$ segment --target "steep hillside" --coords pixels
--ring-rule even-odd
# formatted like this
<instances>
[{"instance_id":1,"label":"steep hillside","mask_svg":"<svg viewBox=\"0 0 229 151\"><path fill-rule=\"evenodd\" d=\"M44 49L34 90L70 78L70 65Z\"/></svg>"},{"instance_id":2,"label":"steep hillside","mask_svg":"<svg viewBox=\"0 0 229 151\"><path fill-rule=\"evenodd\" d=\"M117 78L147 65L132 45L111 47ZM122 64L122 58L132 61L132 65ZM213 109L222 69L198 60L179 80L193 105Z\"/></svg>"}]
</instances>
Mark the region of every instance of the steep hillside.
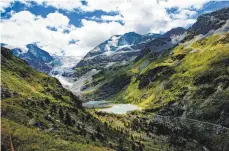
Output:
<instances>
[{"instance_id":1,"label":"steep hillside","mask_svg":"<svg viewBox=\"0 0 229 151\"><path fill-rule=\"evenodd\" d=\"M148 108L160 109L167 105L173 107L177 110L181 111L179 115L186 114L184 115L207 120L212 120L217 123L227 126L229 126L226 109L224 106L228 106L229 93L228 84L228 80L229 72L228 74L229 47L228 43L229 34L222 35L215 35L198 41L186 46L181 45L177 47L170 53L163 54L160 59L154 61L144 68L140 67L152 57L148 56L134 64L127 74L132 75L132 78L130 83L124 90L119 92L113 99L127 102L136 103ZM161 113L168 114L178 114L165 109Z\"/></svg>"},{"instance_id":2,"label":"steep hillside","mask_svg":"<svg viewBox=\"0 0 229 151\"><path fill-rule=\"evenodd\" d=\"M19 150L29 151L34 150L38 151L49 150L84 150L94 150L96 151L101 150L105 151L120 148L124 145L128 148L129 141L123 135L116 132L97 120L89 113L82 108L81 103L78 98L68 91L63 88L57 79L49 77L45 74L36 71L30 67L24 61L13 56L9 50L2 47L1 50L1 99L2 130L1 134L3 140L1 145L3 150L7 150L13 146L15 150L21 151ZM118 143L120 138L122 139L122 144Z\"/></svg>"}]
</instances>

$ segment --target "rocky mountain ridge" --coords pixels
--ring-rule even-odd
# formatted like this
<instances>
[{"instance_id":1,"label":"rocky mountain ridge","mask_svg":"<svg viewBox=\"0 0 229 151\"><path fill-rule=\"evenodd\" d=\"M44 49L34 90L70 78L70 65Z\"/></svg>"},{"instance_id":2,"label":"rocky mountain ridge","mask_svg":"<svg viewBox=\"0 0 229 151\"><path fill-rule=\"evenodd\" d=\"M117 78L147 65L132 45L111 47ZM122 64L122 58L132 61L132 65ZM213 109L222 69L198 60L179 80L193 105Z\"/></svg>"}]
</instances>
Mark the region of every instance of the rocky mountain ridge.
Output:
<instances>
[{"instance_id":1,"label":"rocky mountain ridge","mask_svg":"<svg viewBox=\"0 0 229 151\"><path fill-rule=\"evenodd\" d=\"M46 51L40 48L35 44L28 44L27 46L26 44L27 50L24 50L20 48L15 48L11 49L11 50L13 54L14 55L26 61L32 67L36 69L41 72L48 73L51 71L54 65L56 60L55 60L53 56L52 56Z\"/></svg>"}]
</instances>

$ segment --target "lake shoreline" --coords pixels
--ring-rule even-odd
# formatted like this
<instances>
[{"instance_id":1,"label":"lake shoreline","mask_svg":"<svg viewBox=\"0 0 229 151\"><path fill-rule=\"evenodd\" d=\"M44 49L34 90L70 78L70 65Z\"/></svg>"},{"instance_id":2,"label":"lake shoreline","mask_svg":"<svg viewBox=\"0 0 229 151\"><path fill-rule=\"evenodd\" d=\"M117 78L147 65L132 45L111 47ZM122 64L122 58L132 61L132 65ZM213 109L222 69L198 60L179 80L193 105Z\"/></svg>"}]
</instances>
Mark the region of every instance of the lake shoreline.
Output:
<instances>
[{"instance_id":1,"label":"lake shoreline","mask_svg":"<svg viewBox=\"0 0 229 151\"><path fill-rule=\"evenodd\" d=\"M111 114L127 114L129 112L138 110L142 109L137 105L131 104L117 104L113 102L109 101L101 100L103 101L89 101L82 104L83 106L83 107L91 109L92 108L97 109L99 113L100 112Z\"/></svg>"}]
</instances>

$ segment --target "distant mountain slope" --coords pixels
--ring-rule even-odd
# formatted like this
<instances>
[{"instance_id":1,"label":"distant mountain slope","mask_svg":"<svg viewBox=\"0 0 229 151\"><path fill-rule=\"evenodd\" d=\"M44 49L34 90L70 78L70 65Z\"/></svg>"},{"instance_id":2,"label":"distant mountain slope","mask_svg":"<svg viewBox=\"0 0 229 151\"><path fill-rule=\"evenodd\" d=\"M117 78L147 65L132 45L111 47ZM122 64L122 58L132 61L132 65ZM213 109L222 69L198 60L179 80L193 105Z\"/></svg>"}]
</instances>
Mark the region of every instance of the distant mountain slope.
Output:
<instances>
[{"instance_id":1,"label":"distant mountain slope","mask_svg":"<svg viewBox=\"0 0 229 151\"><path fill-rule=\"evenodd\" d=\"M84 74L93 69L95 69L99 70L100 68L104 68L108 67L112 64L118 63L122 63L125 64L125 62L130 60L133 59L140 54L140 50L145 47L145 46L149 40L150 41L160 36L159 34L152 34L140 35L136 33L132 32L122 35L118 35L112 36L112 37L96 47L87 54L77 65L74 69L76 69L76 76L79 77Z\"/></svg>"},{"instance_id":2,"label":"distant mountain slope","mask_svg":"<svg viewBox=\"0 0 229 151\"><path fill-rule=\"evenodd\" d=\"M105 53L114 52L120 50L124 48L131 50L129 47L133 46L133 45L141 43L139 42L144 42L148 40L151 40L160 36L159 34L154 34L140 35L134 32L128 32L130 33L126 33L123 35L116 35L112 36L112 37L96 47L87 54L84 58L85 59L92 57L94 57L97 55L101 55Z\"/></svg>"},{"instance_id":3,"label":"distant mountain slope","mask_svg":"<svg viewBox=\"0 0 229 151\"><path fill-rule=\"evenodd\" d=\"M84 86L84 81L88 81L89 84L92 76L98 72L111 68L115 67L119 67L128 65L130 61L133 61L138 55L142 56L146 50L152 49L152 52L158 52L165 51L170 48L174 47L181 39L182 41L182 36L185 31L184 28L179 27L169 31L163 35L148 34L144 35L140 35L133 32L125 34L121 36L113 36L108 40L101 44L91 51L73 68L75 71L74 76L76 80L72 86L72 90L78 93L79 92L87 87ZM176 38L180 36L181 38Z\"/></svg>"},{"instance_id":4,"label":"distant mountain slope","mask_svg":"<svg viewBox=\"0 0 229 151\"><path fill-rule=\"evenodd\" d=\"M84 85L84 81L89 81L86 83L90 83L92 76L98 72L102 70L106 70L108 68L119 67L128 65L130 60L131 61L140 55L144 53L141 51L147 47L150 47L150 42L153 41L160 44L156 45L158 49L152 49L152 51L163 51L176 45L180 40L173 41L173 37L181 36L186 30L182 28L176 28L168 32L163 35L148 34L144 35L140 35L133 32L125 34L121 36L113 36L108 40L101 44L91 51L72 69L76 70L74 74L77 81L72 85L72 90L75 90L77 93L86 88Z\"/></svg>"},{"instance_id":5,"label":"distant mountain slope","mask_svg":"<svg viewBox=\"0 0 229 151\"><path fill-rule=\"evenodd\" d=\"M147 52L145 51L156 52L160 52L165 51L171 48L177 44L182 40L183 40L184 35L183 37L183 33L184 34L186 30L184 28L180 27L172 29L171 30L165 33L165 34L160 37L155 39L148 43L144 49L144 50L140 53L144 55Z\"/></svg>"},{"instance_id":6,"label":"distant mountain slope","mask_svg":"<svg viewBox=\"0 0 229 151\"><path fill-rule=\"evenodd\" d=\"M15 150L32 151L30 150L42 151L46 150L91 151L106 151L116 149L119 147L118 139L114 139L117 137L122 139L125 146L129 147L130 142L122 135L107 127L102 123L98 121L89 113L82 109L81 101L69 91L63 88L58 80L40 72L38 72L30 67L26 62L12 55L10 50L3 47L1 47L1 124L1 138L7 143L1 143L1 148L4 150L9 150L11 146L7 142L11 141ZM112 142L111 146L108 142Z\"/></svg>"},{"instance_id":7,"label":"distant mountain slope","mask_svg":"<svg viewBox=\"0 0 229 151\"><path fill-rule=\"evenodd\" d=\"M55 63L55 59L46 51L33 44L29 44L25 47L27 47L28 51L20 49L21 48L15 48L11 50L14 55L26 61L32 67L41 72L48 73L50 72Z\"/></svg>"},{"instance_id":8,"label":"distant mountain slope","mask_svg":"<svg viewBox=\"0 0 229 151\"><path fill-rule=\"evenodd\" d=\"M15 48L15 46L11 46L6 44L0 44L3 46L8 47L11 51L13 55L27 62L30 66L38 71L45 73L49 75L58 79L65 88L68 88L70 84L71 86L73 79L74 81L74 71L72 68L76 66L76 64L80 61L81 57L71 56L59 56L51 54L44 50L39 48L37 45L32 44L28 44L27 47L28 50L20 48Z\"/></svg>"},{"instance_id":9,"label":"distant mountain slope","mask_svg":"<svg viewBox=\"0 0 229 151\"><path fill-rule=\"evenodd\" d=\"M57 78L61 83L63 86L67 86L74 74L74 71L71 69L79 62L81 58L74 56L59 56L51 54L49 54L46 50L40 49L37 45L33 44L28 44L27 47L28 51L21 48L15 48L11 49L11 52L16 56L24 60L32 67L38 71L43 72ZM14 46L9 46L5 44L6 47L12 48Z\"/></svg>"},{"instance_id":10,"label":"distant mountain slope","mask_svg":"<svg viewBox=\"0 0 229 151\"><path fill-rule=\"evenodd\" d=\"M211 13L202 15L199 17L198 18L196 23L192 25L192 27L187 30L187 35L185 39L185 40L189 40L200 34L204 35L211 31L217 30L218 29L227 23L229 18L229 7Z\"/></svg>"}]
</instances>

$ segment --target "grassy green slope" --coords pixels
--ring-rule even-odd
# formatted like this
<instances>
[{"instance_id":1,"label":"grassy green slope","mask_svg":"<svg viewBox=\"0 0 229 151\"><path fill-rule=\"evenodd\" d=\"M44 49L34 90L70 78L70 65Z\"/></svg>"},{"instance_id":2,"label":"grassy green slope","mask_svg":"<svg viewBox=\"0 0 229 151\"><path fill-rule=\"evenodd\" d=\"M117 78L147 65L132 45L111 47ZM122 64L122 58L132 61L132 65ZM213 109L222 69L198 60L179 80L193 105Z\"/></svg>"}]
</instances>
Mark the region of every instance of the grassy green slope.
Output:
<instances>
[{"instance_id":1,"label":"grassy green slope","mask_svg":"<svg viewBox=\"0 0 229 151\"><path fill-rule=\"evenodd\" d=\"M196 99L202 99L207 97L211 94L201 95L197 95L198 87L204 79L197 80L206 74L212 75L213 79L208 79L211 80L223 78L227 78L227 61L229 57L228 34L221 37L221 39L219 35L215 35L193 43L193 44L186 46L180 45L175 48L169 53L164 54L159 60L154 61L143 69L139 69L141 64L137 62L131 70L131 72L137 72L138 75L133 77L131 84L125 90L121 92L118 96L122 100L126 102L142 103L148 106L160 105L162 103L166 103L170 101L174 101L179 99L188 93L187 91L191 93L189 98ZM138 61L142 63L142 60ZM133 93L130 95L128 94Z\"/></svg>"},{"instance_id":2,"label":"grassy green slope","mask_svg":"<svg viewBox=\"0 0 229 151\"><path fill-rule=\"evenodd\" d=\"M105 126L81 107L81 102L70 92L63 88L58 80L50 77L45 74L38 72L31 68L23 61L11 55L10 51L2 47L1 54L1 98L2 108L1 112L2 116L2 132L1 134L3 139L2 148L3 150L10 147L10 136L12 136L12 142L15 150L22 151L20 150L28 151L37 150L35 151L52 150L66 150L70 151L81 150L85 151L89 150L93 150L97 151L102 150L106 151L120 148L119 139L123 140L122 144L129 143L122 135Z\"/></svg>"},{"instance_id":3,"label":"grassy green slope","mask_svg":"<svg viewBox=\"0 0 229 151\"><path fill-rule=\"evenodd\" d=\"M99 76L109 77L101 82L103 85L96 89L94 95L100 94L104 91L107 91L102 88L106 85L110 85L117 84L117 80L111 80L115 78L119 75L126 75L126 77L131 77L130 83L128 83L116 93L107 99L113 101L138 104L147 110L156 111L168 106L175 105L181 108L186 107L185 111L188 116L202 119L209 120L229 126L226 119L227 108L225 107L229 105L229 67L229 33L221 35L214 35L195 42L182 44L163 54L156 57L151 54L146 55L145 57L130 65L121 69L114 71L108 71ZM120 83L124 83L121 79ZM222 120L217 120L222 118Z\"/></svg>"}]
</instances>

